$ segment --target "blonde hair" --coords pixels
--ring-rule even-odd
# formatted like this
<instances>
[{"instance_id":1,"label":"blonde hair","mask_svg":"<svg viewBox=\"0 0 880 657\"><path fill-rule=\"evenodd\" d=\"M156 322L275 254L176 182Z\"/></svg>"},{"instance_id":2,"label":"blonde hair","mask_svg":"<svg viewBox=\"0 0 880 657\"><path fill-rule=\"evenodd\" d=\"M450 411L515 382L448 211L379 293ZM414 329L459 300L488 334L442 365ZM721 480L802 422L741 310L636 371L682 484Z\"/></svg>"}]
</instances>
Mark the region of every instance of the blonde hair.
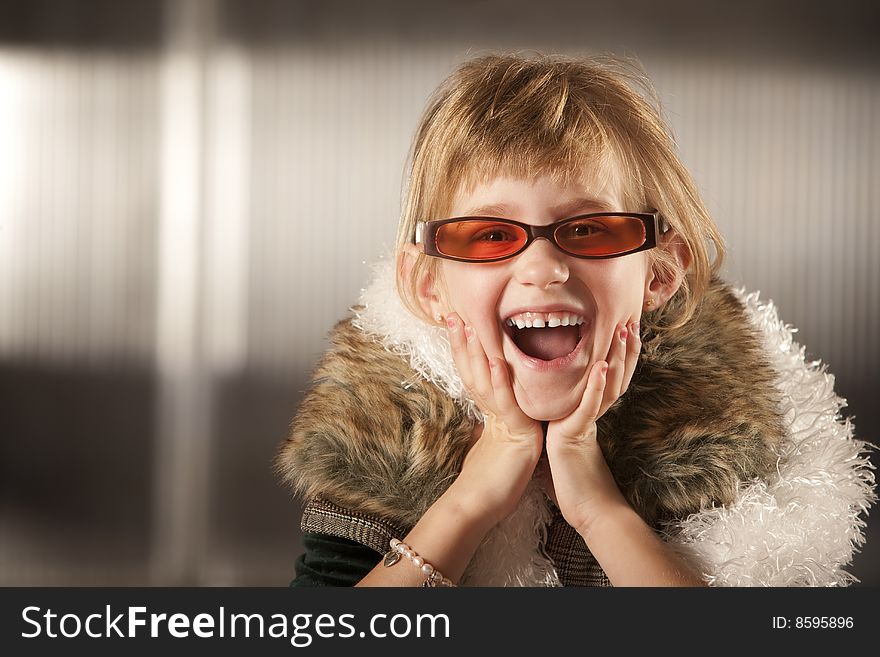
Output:
<instances>
[{"instance_id":1,"label":"blonde hair","mask_svg":"<svg viewBox=\"0 0 880 657\"><path fill-rule=\"evenodd\" d=\"M626 211L658 210L684 242L692 255L688 272L680 272L675 258L663 247L647 251L655 273L662 281L683 274L674 313L663 313L666 326L681 326L691 318L712 278L720 270L725 251L723 240L702 201L692 177L678 157L675 141L661 113L655 90L640 67L622 60L604 57L584 59L543 55L528 56L495 54L472 59L459 66L435 91L417 129L410 158L409 182L397 237L397 287L402 300L415 315L430 321L418 303L417 282L425 273L437 276L438 260L420 253L409 275L405 275L403 249L412 242L417 222L446 217L457 191L501 175L528 178L545 175L564 183L591 175L602 185L616 174ZM715 258L709 258L708 243L714 244Z\"/></svg>"}]
</instances>

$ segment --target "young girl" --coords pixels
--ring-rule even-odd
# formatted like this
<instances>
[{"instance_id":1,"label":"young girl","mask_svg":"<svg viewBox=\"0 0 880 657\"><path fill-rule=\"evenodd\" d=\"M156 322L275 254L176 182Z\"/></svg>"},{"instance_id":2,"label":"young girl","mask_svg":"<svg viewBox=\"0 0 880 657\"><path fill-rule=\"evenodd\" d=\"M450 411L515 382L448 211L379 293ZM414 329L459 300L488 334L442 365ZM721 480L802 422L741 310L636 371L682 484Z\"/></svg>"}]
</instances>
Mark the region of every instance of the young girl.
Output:
<instances>
[{"instance_id":1,"label":"young girl","mask_svg":"<svg viewBox=\"0 0 880 657\"><path fill-rule=\"evenodd\" d=\"M464 63L437 90L416 133L406 205L400 222L395 266L381 264L350 319L339 322L278 458L278 470L308 502L302 518L305 552L297 561L295 585L429 586L442 585L831 585L853 581L844 569L863 540L861 516L874 500L873 473L831 387L833 379L805 358L771 306L730 287L718 278L725 247L642 80L619 63L551 57L488 56Z\"/></svg>"}]
</instances>

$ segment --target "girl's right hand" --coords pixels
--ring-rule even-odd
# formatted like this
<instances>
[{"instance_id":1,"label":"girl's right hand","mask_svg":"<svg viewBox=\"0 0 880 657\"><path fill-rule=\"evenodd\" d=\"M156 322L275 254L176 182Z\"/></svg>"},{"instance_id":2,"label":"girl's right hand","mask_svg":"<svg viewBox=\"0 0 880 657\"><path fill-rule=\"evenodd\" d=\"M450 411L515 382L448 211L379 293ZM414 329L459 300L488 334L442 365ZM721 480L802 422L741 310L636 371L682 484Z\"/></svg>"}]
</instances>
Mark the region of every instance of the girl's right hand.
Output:
<instances>
[{"instance_id":1,"label":"girl's right hand","mask_svg":"<svg viewBox=\"0 0 880 657\"><path fill-rule=\"evenodd\" d=\"M457 371L468 393L486 418L480 435L464 460L461 472L450 488L450 494L455 494L463 505L492 526L505 518L516 508L540 457L543 445L543 433L540 423L525 415L515 400L507 364L502 358L488 358L473 328L465 325L455 312L447 316L447 330Z\"/></svg>"}]
</instances>

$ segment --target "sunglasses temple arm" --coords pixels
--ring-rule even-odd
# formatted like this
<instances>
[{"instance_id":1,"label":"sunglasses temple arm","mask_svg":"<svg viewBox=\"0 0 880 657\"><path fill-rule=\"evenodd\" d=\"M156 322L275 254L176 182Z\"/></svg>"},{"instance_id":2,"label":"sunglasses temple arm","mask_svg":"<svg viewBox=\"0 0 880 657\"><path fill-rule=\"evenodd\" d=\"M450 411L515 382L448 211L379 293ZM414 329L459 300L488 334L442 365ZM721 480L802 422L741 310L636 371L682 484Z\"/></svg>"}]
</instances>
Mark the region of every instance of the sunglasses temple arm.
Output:
<instances>
[{"instance_id":1,"label":"sunglasses temple arm","mask_svg":"<svg viewBox=\"0 0 880 657\"><path fill-rule=\"evenodd\" d=\"M663 215L656 215L659 232L662 235L669 231L671 227L668 222Z\"/></svg>"}]
</instances>

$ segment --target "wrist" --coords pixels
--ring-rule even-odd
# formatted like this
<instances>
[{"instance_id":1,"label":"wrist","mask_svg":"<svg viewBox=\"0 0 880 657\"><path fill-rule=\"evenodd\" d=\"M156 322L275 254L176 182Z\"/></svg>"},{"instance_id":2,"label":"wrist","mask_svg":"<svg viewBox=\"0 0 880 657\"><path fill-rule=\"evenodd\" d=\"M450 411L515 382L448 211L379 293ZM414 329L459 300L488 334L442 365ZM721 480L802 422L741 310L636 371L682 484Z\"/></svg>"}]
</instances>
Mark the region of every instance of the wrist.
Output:
<instances>
[{"instance_id":1,"label":"wrist","mask_svg":"<svg viewBox=\"0 0 880 657\"><path fill-rule=\"evenodd\" d=\"M359 584L365 586L423 586L428 575L423 567L429 563L434 573L438 571L452 582L458 582L489 528L479 515L474 515L472 508L453 492L448 491L431 505L407 535L394 537L405 546L398 550L399 545L389 546L389 550L396 550L410 562L398 568L392 554L388 567L384 558ZM389 557L387 549L384 556Z\"/></svg>"},{"instance_id":2,"label":"wrist","mask_svg":"<svg viewBox=\"0 0 880 657\"><path fill-rule=\"evenodd\" d=\"M494 524L489 517L451 487L431 506L404 540L409 545L451 580L457 582L478 547Z\"/></svg>"},{"instance_id":3,"label":"wrist","mask_svg":"<svg viewBox=\"0 0 880 657\"><path fill-rule=\"evenodd\" d=\"M619 526L621 522L627 522L632 518L640 519L634 508L627 502L623 496L619 495L595 504L588 512L584 514L575 527L577 532L589 546L596 538L609 533L613 527Z\"/></svg>"},{"instance_id":4,"label":"wrist","mask_svg":"<svg viewBox=\"0 0 880 657\"><path fill-rule=\"evenodd\" d=\"M481 538L503 518L502 514L486 503L483 497L467 490L457 479L437 501L434 506L444 513L448 514L456 519L456 523L480 535Z\"/></svg>"}]
</instances>

